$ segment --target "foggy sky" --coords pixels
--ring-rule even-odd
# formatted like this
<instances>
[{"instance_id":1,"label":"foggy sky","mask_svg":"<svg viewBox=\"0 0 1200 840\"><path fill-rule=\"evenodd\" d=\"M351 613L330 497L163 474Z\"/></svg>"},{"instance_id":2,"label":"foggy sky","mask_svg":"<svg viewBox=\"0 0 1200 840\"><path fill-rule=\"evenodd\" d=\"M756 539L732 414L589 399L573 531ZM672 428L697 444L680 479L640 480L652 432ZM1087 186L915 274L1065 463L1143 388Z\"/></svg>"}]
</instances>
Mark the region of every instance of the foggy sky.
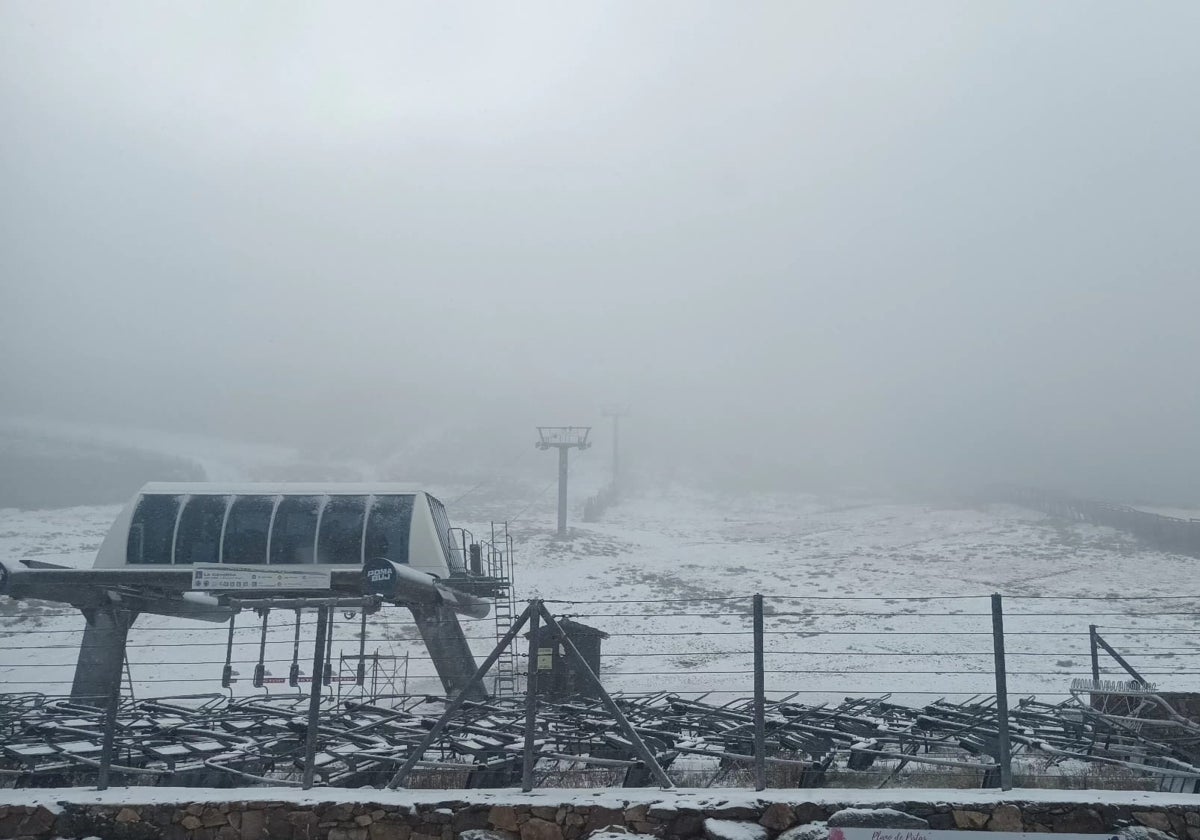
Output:
<instances>
[{"instance_id":1,"label":"foggy sky","mask_svg":"<svg viewBox=\"0 0 1200 840\"><path fill-rule=\"evenodd\" d=\"M681 465L742 482L1034 482L1088 493L1198 500L1200 396L1197 386L1200 238L1199 5L1193 2L656 3L79 3L7 0L0 11L0 413L169 429L373 456L450 427L500 450L533 443L532 424L598 423L601 405L630 404L629 436L643 462Z\"/></svg>"}]
</instances>

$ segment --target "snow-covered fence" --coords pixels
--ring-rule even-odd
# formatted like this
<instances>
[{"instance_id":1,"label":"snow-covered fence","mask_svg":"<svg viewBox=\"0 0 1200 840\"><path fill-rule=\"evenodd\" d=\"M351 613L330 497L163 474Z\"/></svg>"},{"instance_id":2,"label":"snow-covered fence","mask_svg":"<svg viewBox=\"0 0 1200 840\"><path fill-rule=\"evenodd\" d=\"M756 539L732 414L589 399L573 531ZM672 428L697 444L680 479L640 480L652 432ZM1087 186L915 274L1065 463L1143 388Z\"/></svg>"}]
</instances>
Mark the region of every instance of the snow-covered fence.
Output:
<instances>
[{"instance_id":1,"label":"snow-covered fence","mask_svg":"<svg viewBox=\"0 0 1200 840\"><path fill-rule=\"evenodd\" d=\"M1200 658L1200 614L1195 597L1095 598L898 595L829 596L815 593L756 596L713 594L638 600L590 599L544 602L557 621L567 617L606 633L598 671L603 687L676 785L1004 784L1008 766L1015 784L1154 785L1168 774L1185 786L1200 780L1200 726L1187 703L1174 703L1184 714L1163 712L1144 687L1118 711L1097 705L1073 680L1127 680L1126 668L1108 655L1091 656L1091 628L1096 627L1136 672L1166 692L1196 689ZM220 692L221 669L230 640L227 626L135 626L128 644L129 669L121 700L112 763L115 784L293 783L301 778L303 720L310 684L295 663L311 660L310 622L277 622L245 627L232 639L234 682ZM535 785L655 784L654 776L599 699L543 700L531 721L522 698L463 704L417 761L413 783L455 787L518 784L528 766ZM86 782L98 762L104 727L96 707L51 696L65 694L79 633L43 611L41 622L8 639L0 672L9 695L0 695L0 778L33 785L65 776ZM415 694L368 660L339 659L330 645L330 699L322 711L315 771L322 784L383 784L407 758L445 708L420 660L413 650ZM414 633L383 612L367 621L368 653L385 643L399 657ZM537 673L545 653L516 638L518 671ZM467 633L481 659L496 643L485 620ZM359 618L341 615L334 634L356 650ZM532 732L529 764L522 753Z\"/></svg>"},{"instance_id":2,"label":"snow-covered fence","mask_svg":"<svg viewBox=\"0 0 1200 840\"><path fill-rule=\"evenodd\" d=\"M1200 519L1188 517L1166 515L1129 506L1096 500L1082 499L1025 488L1000 488L992 494L997 499L1033 509L1055 517L1109 527L1126 532L1144 544L1161 551L1200 557Z\"/></svg>"}]
</instances>

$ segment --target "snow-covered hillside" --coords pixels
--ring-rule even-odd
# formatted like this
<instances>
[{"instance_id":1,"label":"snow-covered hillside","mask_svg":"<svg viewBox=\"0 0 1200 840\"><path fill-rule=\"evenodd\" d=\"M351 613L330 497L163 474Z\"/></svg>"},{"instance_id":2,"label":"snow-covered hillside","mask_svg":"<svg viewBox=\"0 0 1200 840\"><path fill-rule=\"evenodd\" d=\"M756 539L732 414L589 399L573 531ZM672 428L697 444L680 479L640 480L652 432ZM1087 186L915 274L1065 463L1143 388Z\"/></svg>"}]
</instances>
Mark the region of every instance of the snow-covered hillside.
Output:
<instances>
[{"instance_id":1,"label":"snow-covered hillside","mask_svg":"<svg viewBox=\"0 0 1200 840\"><path fill-rule=\"evenodd\" d=\"M641 492L610 510L602 523L576 524L568 541L553 538L553 492L533 502L482 489L450 507L455 523L484 534L490 515L521 513L515 524L517 597L550 599L552 610L605 631L603 678L611 690L717 692L741 696L751 693L751 595L766 596L767 689L775 693L803 692L805 700L889 692L913 702L993 691L990 593L1004 594L1010 693L1062 697L1072 678L1089 675L1088 624L1093 624L1148 677L1166 689L1200 690L1200 600L1193 559L1144 551L1113 530L1061 522L1012 507L956 508L785 495L729 497L677 487ZM131 634L129 660L134 691L140 696L218 691L227 627L148 616L140 619ZM66 692L69 688L82 619L58 605L17 604L0 600L0 680L8 691ZM0 511L0 556L87 565L118 508L91 507L44 511ZM406 612L392 608L369 620L366 651L409 657L407 682L397 676L396 690L437 692L438 684ZM271 615L266 656L269 674L285 677L292 659L293 615ZM241 678L234 691L246 694L258 649L258 619L241 616L234 655ZM338 616L333 655L358 653L358 618ZM466 625L481 657L496 637L491 618ZM309 671L311 641L301 643L301 667ZM304 617L303 637L312 639L312 617Z\"/></svg>"}]
</instances>

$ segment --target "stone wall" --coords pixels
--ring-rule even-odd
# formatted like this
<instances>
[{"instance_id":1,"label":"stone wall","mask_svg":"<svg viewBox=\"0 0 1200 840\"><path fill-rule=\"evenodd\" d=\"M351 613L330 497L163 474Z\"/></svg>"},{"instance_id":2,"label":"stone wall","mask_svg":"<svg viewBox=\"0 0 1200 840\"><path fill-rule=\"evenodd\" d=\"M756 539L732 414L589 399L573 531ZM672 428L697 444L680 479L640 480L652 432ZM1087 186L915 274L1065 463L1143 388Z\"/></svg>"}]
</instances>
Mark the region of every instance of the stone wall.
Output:
<instances>
[{"instance_id":1,"label":"stone wall","mask_svg":"<svg viewBox=\"0 0 1200 840\"><path fill-rule=\"evenodd\" d=\"M856 807L852 800L841 804L757 800L747 804L656 803L617 807L586 803L590 792L580 791L573 804L484 804L455 800L423 802L415 805L375 804L370 802L297 804L283 801L241 801L183 804L92 804L63 802L51 809L43 805L0 805L0 840L98 837L104 840L392 840L578 840L609 826L666 840L755 836L760 840L797 840L822 836L822 825L1041 832L1124 833L1136 840L1200 840L1200 796L1195 804L1123 805L1008 801L966 804L902 801Z\"/></svg>"}]
</instances>

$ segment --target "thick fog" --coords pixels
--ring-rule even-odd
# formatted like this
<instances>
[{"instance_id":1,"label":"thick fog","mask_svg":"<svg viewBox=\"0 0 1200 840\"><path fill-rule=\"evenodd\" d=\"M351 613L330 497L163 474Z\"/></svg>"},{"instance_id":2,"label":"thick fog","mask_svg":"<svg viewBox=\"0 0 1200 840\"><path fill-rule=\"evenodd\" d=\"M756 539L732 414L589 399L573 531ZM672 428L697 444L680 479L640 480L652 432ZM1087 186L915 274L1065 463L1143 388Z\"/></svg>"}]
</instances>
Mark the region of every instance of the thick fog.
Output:
<instances>
[{"instance_id":1,"label":"thick fog","mask_svg":"<svg viewBox=\"0 0 1200 840\"><path fill-rule=\"evenodd\" d=\"M1197 317L1200 312L1199 5L1193 2L645 3L78 3L10 0L0 6L0 414L207 435L372 461L433 441L451 471L498 464L534 442L533 424L596 423L605 404L628 404L630 461L742 487L965 487L1014 480L1099 496L1195 501L1200 463Z\"/></svg>"}]
</instances>

